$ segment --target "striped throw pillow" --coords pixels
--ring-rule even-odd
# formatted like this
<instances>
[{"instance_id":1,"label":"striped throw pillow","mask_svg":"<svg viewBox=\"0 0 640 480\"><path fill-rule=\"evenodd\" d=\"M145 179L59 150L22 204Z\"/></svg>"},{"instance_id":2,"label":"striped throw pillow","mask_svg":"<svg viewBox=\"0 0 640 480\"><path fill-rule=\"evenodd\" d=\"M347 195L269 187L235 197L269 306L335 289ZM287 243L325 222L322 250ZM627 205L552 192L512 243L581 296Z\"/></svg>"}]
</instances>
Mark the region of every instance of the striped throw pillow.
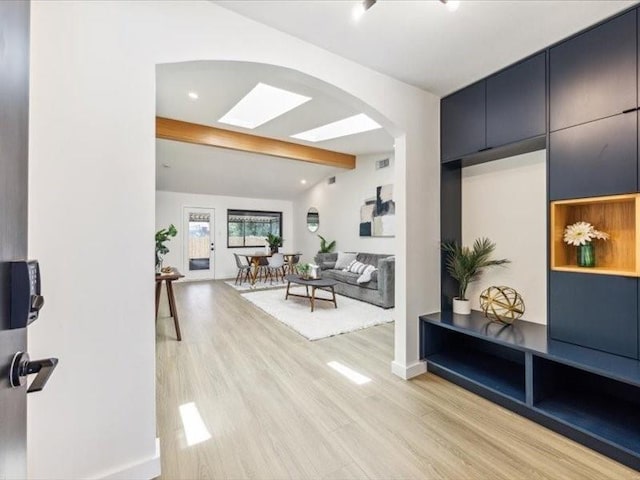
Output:
<instances>
[{"instance_id":1,"label":"striped throw pillow","mask_svg":"<svg viewBox=\"0 0 640 480\"><path fill-rule=\"evenodd\" d=\"M363 263L356 260L354 260L343 270L353 273L362 274L368 265Z\"/></svg>"}]
</instances>

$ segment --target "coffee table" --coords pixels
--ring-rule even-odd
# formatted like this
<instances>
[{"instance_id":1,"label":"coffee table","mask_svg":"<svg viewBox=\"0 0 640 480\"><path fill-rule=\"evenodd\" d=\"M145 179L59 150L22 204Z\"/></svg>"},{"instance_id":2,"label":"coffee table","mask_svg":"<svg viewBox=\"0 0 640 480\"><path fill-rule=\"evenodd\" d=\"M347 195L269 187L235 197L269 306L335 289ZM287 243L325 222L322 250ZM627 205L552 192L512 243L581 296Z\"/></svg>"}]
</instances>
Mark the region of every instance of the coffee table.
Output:
<instances>
[{"instance_id":1,"label":"coffee table","mask_svg":"<svg viewBox=\"0 0 640 480\"><path fill-rule=\"evenodd\" d=\"M311 309L312 313L314 310L316 300L331 301L337 309L336 295L333 287L337 284L336 280L327 278L315 279L305 279L298 275L292 274L284 276L287 282L287 286L285 300L292 296L310 299ZM305 286L306 288L306 295L290 293L290 287L292 283ZM316 298L315 293L317 289L327 291L332 293L332 298ZM309 293L309 287L311 287L311 296Z\"/></svg>"}]
</instances>

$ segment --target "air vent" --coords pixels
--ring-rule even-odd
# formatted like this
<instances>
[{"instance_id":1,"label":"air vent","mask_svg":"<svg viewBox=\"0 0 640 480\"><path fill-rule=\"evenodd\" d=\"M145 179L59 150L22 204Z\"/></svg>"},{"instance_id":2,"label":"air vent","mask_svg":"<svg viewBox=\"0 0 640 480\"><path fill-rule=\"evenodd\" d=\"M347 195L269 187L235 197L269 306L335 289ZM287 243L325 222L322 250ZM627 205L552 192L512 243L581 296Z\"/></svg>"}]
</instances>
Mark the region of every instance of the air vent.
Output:
<instances>
[{"instance_id":1,"label":"air vent","mask_svg":"<svg viewBox=\"0 0 640 480\"><path fill-rule=\"evenodd\" d=\"M376 169L379 169L386 168L389 166L390 162L389 158L387 158L385 159L377 160L376 163Z\"/></svg>"},{"instance_id":2,"label":"air vent","mask_svg":"<svg viewBox=\"0 0 640 480\"><path fill-rule=\"evenodd\" d=\"M334 176L328 178L327 183L330 184L330 185L335 183L336 181L336 177Z\"/></svg>"}]
</instances>

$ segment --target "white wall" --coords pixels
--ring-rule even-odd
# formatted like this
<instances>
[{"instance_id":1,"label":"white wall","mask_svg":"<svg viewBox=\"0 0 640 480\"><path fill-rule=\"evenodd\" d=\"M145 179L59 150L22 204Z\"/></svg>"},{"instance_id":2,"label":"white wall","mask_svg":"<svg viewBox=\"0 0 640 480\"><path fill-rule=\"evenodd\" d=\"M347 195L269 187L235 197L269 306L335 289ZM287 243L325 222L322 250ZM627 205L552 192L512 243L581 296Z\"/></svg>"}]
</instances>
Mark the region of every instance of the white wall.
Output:
<instances>
[{"instance_id":1,"label":"white wall","mask_svg":"<svg viewBox=\"0 0 640 480\"><path fill-rule=\"evenodd\" d=\"M375 196L377 186L395 183L395 173L393 153L373 155L365 155L356 157L356 168L336 174L336 184L329 185L325 179L307 190L294 201L295 248L302 253L304 261L311 262L319 249L319 234L329 241L336 240L336 251L350 251L395 254L395 238L367 237L359 237L360 208L365 199ZM306 213L311 206L318 209L320 221L319 230L313 234L306 226ZM376 171L375 164L376 160L390 158L390 166Z\"/></svg>"},{"instance_id":2,"label":"white wall","mask_svg":"<svg viewBox=\"0 0 640 480\"><path fill-rule=\"evenodd\" d=\"M215 279L235 278L237 270L233 253L251 252L256 251L256 247L245 249L227 248L227 209L237 209L279 211L283 213L283 247L280 251L287 251L294 248L293 207L292 201L223 196L156 191L156 229L164 228L173 223L179 232L167 245L170 251L165 257L164 265L176 266L188 276L184 258L184 232L183 207L198 207L215 209L215 243L216 247L214 261Z\"/></svg>"},{"instance_id":3,"label":"white wall","mask_svg":"<svg viewBox=\"0 0 640 480\"><path fill-rule=\"evenodd\" d=\"M41 259L47 304L38 323L30 329L29 347L33 357L58 356L61 362L45 393L28 397L29 478L74 478L97 477L124 470L133 465L155 465L155 366L153 234L155 230L155 64L199 60L237 60L272 64L297 70L336 87L353 96L353 103L395 135L397 218L396 307L394 372L405 377L425 370L418 360L418 314L439 310L439 98L233 13L207 1L85 1L33 1L31 11L31 69L29 232L29 256Z\"/></svg>"},{"instance_id":4,"label":"white wall","mask_svg":"<svg viewBox=\"0 0 640 480\"><path fill-rule=\"evenodd\" d=\"M462 244L471 246L477 237L487 237L496 243L494 258L507 258L512 262L505 266L493 267L485 271L480 279L469 287L467 295L472 303L472 308L479 309L479 293L491 285L504 285L512 287L523 296L526 309L524 319L539 323L546 323L547 314L546 285L547 278L546 233L546 152L543 150L462 169Z\"/></svg>"}]
</instances>

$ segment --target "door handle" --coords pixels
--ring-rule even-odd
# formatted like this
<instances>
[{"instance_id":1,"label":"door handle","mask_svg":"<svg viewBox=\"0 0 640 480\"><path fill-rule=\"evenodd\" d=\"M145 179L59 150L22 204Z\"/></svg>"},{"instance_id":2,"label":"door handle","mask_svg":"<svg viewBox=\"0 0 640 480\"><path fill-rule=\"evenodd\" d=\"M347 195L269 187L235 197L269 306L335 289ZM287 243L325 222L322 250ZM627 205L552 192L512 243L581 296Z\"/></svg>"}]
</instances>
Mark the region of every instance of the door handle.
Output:
<instances>
[{"instance_id":1,"label":"door handle","mask_svg":"<svg viewBox=\"0 0 640 480\"><path fill-rule=\"evenodd\" d=\"M19 352L15 354L11 364L10 373L10 383L13 388L17 388L25 384L26 377L31 374L37 374L37 376L28 388L26 393L31 393L41 391L45 386L58 363L58 358L50 358L31 361L28 353L24 352Z\"/></svg>"}]
</instances>

